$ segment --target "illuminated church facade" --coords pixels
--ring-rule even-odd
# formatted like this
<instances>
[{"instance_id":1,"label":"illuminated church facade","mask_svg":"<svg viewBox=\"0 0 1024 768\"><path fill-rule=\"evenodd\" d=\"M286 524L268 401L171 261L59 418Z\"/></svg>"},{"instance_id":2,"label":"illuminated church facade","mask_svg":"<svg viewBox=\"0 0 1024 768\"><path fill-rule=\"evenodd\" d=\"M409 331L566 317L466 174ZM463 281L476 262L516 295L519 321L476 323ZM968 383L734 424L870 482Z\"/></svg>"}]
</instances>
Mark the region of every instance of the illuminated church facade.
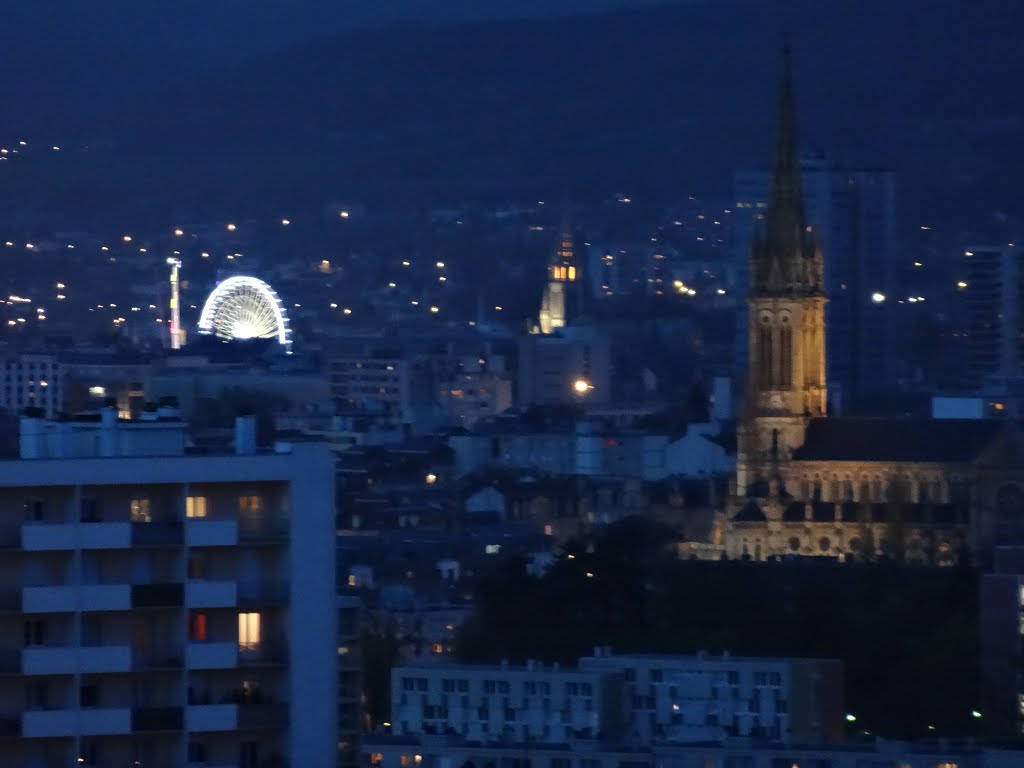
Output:
<instances>
[{"instance_id":1,"label":"illuminated church facade","mask_svg":"<svg viewBox=\"0 0 1024 768\"><path fill-rule=\"evenodd\" d=\"M708 554L765 561L786 556L820 556L846 560L884 558L949 565L965 556L984 562L996 543L1024 543L1024 447L1017 425L1007 421L975 420L845 419L829 416L826 389L824 258L804 217L792 81L787 51L778 108L778 130L770 205L759 221L751 252L751 290L748 298L749 362L746 402L738 430L737 469L724 510L719 515Z\"/></svg>"}]
</instances>

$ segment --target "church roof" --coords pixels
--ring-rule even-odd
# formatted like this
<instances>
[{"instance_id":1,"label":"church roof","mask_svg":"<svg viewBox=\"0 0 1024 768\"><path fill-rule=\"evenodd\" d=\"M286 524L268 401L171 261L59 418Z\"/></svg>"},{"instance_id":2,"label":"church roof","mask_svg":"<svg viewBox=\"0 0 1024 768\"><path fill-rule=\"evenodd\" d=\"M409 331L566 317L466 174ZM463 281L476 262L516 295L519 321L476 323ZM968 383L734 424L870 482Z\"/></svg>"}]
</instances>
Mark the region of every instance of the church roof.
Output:
<instances>
[{"instance_id":1,"label":"church roof","mask_svg":"<svg viewBox=\"0 0 1024 768\"><path fill-rule=\"evenodd\" d=\"M733 518L733 522L765 522L767 518L757 503L751 500L746 503L736 514Z\"/></svg>"},{"instance_id":2,"label":"church roof","mask_svg":"<svg viewBox=\"0 0 1024 768\"><path fill-rule=\"evenodd\" d=\"M820 461L856 461L960 463L974 461L1007 425L1002 421L973 419L866 419L820 418L811 420L806 431L804 444L792 453L795 460Z\"/></svg>"}]
</instances>

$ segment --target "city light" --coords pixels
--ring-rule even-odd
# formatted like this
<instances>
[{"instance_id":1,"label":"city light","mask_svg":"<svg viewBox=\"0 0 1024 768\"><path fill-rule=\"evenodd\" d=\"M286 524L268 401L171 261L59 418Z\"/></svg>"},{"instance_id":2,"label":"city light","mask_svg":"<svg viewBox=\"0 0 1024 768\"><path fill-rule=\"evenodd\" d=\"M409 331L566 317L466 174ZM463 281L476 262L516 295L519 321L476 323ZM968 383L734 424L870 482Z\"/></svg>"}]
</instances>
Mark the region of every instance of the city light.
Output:
<instances>
[{"instance_id":1,"label":"city light","mask_svg":"<svg viewBox=\"0 0 1024 768\"><path fill-rule=\"evenodd\" d=\"M885 301L887 297L882 293L876 292L871 295L872 302L877 303L881 303Z\"/></svg>"},{"instance_id":2,"label":"city light","mask_svg":"<svg viewBox=\"0 0 1024 768\"><path fill-rule=\"evenodd\" d=\"M851 714L847 714L845 718L847 722L852 723L856 722L857 719L855 715Z\"/></svg>"},{"instance_id":3,"label":"city light","mask_svg":"<svg viewBox=\"0 0 1024 768\"><path fill-rule=\"evenodd\" d=\"M438 477L434 473L430 473L426 475L425 481L428 485L436 483Z\"/></svg>"},{"instance_id":4,"label":"city light","mask_svg":"<svg viewBox=\"0 0 1024 768\"><path fill-rule=\"evenodd\" d=\"M957 287L960 289L964 289L968 287L968 283L962 280L957 282Z\"/></svg>"},{"instance_id":5,"label":"city light","mask_svg":"<svg viewBox=\"0 0 1024 768\"><path fill-rule=\"evenodd\" d=\"M184 233L183 229L178 228L174 230L174 235L179 237L183 235Z\"/></svg>"},{"instance_id":6,"label":"city light","mask_svg":"<svg viewBox=\"0 0 1024 768\"><path fill-rule=\"evenodd\" d=\"M281 220L281 224L284 226L289 226L291 222L290 221L290 220L285 218Z\"/></svg>"},{"instance_id":7,"label":"city light","mask_svg":"<svg viewBox=\"0 0 1024 768\"><path fill-rule=\"evenodd\" d=\"M343 310L343 314L347 315L351 315L352 314L352 310L349 308L344 308Z\"/></svg>"},{"instance_id":8,"label":"city light","mask_svg":"<svg viewBox=\"0 0 1024 768\"><path fill-rule=\"evenodd\" d=\"M349 218L350 215L348 211L344 210L343 210L339 212L339 217L344 219Z\"/></svg>"},{"instance_id":9,"label":"city light","mask_svg":"<svg viewBox=\"0 0 1024 768\"><path fill-rule=\"evenodd\" d=\"M438 313L439 311L439 307L435 306L431 306L430 308L430 312L433 313Z\"/></svg>"},{"instance_id":10,"label":"city light","mask_svg":"<svg viewBox=\"0 0 1024 768\"><path fill-rule=\"evenodd\" d=\"M226 227L227 230L232 232L236 230L237 228L235 224L233 223L228 223Z\"/></svg>"},{"instance_id":11,"label":"city light","mask_svg":"<svg viewBox=\"0 0 1024 768\"><path fill-rule=\"evenodd\" d=\"M585 378L578 378L573 383L573 391L578 395L585 395L593 388L592 384Z\"/></svg>"}]
</instances>

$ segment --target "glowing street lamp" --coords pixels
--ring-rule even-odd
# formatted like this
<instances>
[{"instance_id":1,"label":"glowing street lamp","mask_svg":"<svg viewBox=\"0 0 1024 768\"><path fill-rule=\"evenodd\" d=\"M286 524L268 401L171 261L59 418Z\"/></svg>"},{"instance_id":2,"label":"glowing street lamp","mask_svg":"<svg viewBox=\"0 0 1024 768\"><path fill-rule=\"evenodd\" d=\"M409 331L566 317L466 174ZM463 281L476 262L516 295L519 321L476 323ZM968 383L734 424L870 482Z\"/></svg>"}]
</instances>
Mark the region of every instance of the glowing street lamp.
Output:
<instances>
[{"instance_id":1,"label":"glowing street lamp","mask_svg":"<svg viewBox=\"0 0 1024 768\"><path fill-rule=\"evenodd\" d=\"M580 396L586 395L592 388L592 386L588 380L584 378L578 378L572 383L574 393Z\"/></svg>"}]
</instances>

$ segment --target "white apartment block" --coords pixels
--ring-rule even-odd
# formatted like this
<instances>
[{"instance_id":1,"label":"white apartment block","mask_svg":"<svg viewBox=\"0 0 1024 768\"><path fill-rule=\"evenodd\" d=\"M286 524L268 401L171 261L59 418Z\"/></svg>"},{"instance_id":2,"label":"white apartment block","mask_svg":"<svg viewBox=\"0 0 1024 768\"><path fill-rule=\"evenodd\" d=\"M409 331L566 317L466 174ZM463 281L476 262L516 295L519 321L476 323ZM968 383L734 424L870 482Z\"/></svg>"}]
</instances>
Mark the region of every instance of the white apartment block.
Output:
<instances>
[{"instance_id":1,"label":"white apartment block","mask_svg":"<svg viewBox=\"0 0 1024 768\"><path fill-rule=\"evenodd\" d=\"M42 354L25 354L0 361L0 371L2 375L0 382L0 409L13 413L19 413L26 408L40 408L46 418L54 418L62 410L64 390L64 369L55 356Z\"/></svg>"},{"instance_id":2,"label":"white apartment block","mask_svg":"<svg viewBox=\"0 0 1024 768\"><path fill-rule=\"evenodd\" d=\"M428 665L402 666L392 671L392 733L398 736L416 736L451 733L476 742L521 742L559 744L578 738L616 741L622 737L623 720L621 704L624 693L624 677L621 673L596 670L561 669L529 662L524 666Z\"/></svg>"},{"instance_id":3,"label":"white apartment block","mask_svg":"<svg viewBox=\"0 0 1024 768\"><path fill-rule=\"evenodd\" d=\"M95 417L51 422L27 417L21 421L21 459L0 461L0 661L0 765L27 768L138 766L146 768L276 768L333 765L337 758L337 620L335 576L333 463L327 447L318 443L280 444L268 451L256 449L251 417L236 422L236 453L199 453L185 447L185 426L168 408L135 422L119 421L113 408Z\"/></svg>"},{"instance_id":4,"label":"white apartment block","mask_svg":"<svg viewBox=\"0 0 1024 768\"><path fill-rule=\"evenodd\" d=\"M717 656L699 654L694 656L615 655L607 648L597 648L593 656L580 659L579 669L592 672L620 672L626 677L627 743L640 745L696 743L738 737L750 737L774 743L820 744L841 741L845 722L842 663L835 660Z\"/></svg>"}]
</instances>

